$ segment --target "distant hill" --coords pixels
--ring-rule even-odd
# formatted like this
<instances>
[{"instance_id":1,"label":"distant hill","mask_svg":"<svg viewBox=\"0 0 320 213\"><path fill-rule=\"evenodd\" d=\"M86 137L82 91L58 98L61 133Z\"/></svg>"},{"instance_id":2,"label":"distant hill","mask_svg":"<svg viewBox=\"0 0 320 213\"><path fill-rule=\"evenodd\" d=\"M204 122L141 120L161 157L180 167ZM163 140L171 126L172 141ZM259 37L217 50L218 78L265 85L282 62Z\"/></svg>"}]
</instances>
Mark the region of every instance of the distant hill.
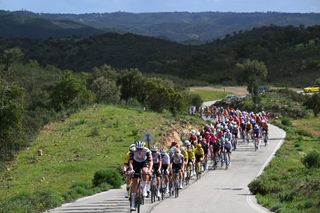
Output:
<instances>
[{"instance_id":1,"label":"distant hill","mask_svg":"<svg viewBox=\"0 0 320 213\"><path fill-rule=\"evenodd\" d=\"M86 36L95 35L103 32L103 31L86 25L81 23L74 22L70 20L58 20L60 19L52 20L44 19L33 13L27 12L10 12L0 11L0 36L10 38L24 37L27 38L40 38L59 37L74 36L72 35L82 36Z\"/></svg>"},{"instance_id":2,"label":"distant hill","mask_svg":"<svg viewBox=\"0 0 320 213\"><path fill-rule=\"evenodd\" d=\"M107 32L130 33L161 38L187 44L198 44L207 42L219 38L223 38L227 35L233 35L234 32L249 30L255 27L268 26L270 25L285 26L291 25L296 26L304 25L309 26L320 24L320 13L310 13L306 14L296 13L276 13L276 12L262 13L205 12L196 13L182 12L152 13L128 13L124 12L106 13L72 14L57 14L35 13L24 11L9 12L5 11L0 11L0 36L11 37L23 37L36 38L59 37L69 35L76 35L83 36L96 34L102 31Z\"/></svg>"},{"instance_id":3,"label":"distant hill","mask_svg":"<svg viewBox=\"0 0 320 213\"><path fill-rule=\"evenodd\" d=\"M278 13L274 12L264 13L258 13L206 12L197 13L181 12L155 13L136 13L117 12L115 13L101 13L81 14L77 15L73 14L41 14L41 16L51 20L69 20L81 23L100 29L104 29L108 31L119 32L129 32L149 36L164 38L179 42L192 41L192 43L211 41L217 38L223 38L228 34L232 34L241 30L247 30L256 27L266 26L270 25L285 26L291 25L296 26L303 25L308 26L320 24L320 13L311 13L307 14L293 13Z\"/></svg>"},{"instance_id":4,"label":"distant hill","mask_svg":"<svg viewBox=\"0 0 320 213\"><path fill-rule=\"evenodd\" d=\"M160 39L132 34L123 34L111 33L83 38L78 37L42 40L34 39L0 39L0 53L5 49L13 47L20 47L25 52L27 59L37 59L42 65L52 64L65 69L72 69L78 71L90 71L93 67L108 64L117 68L138 68L147 73L167 74L211 83L228 84L242 84L241 77L235 68L236 64L248 58L263 61L269 70L268 82L297 86L307 84L320 75L320 26L306 27L287 27L269 26L236 33L223 39L219 39L207 44L195 46L185 45Z\"/></svg>"}]
</instances>

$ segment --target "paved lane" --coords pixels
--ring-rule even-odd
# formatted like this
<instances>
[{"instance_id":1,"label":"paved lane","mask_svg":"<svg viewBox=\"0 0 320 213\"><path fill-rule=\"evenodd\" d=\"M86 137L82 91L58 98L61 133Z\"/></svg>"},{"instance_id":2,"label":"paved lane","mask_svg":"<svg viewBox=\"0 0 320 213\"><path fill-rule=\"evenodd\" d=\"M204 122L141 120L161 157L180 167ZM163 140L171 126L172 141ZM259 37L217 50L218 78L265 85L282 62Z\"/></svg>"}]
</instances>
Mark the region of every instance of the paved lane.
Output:
<instances>
[{"instance_id":1,"label":"paved lane","mask_svg":"<svg viewBox=\"0 0 320 213\"><path fill-rule=\"evenodd\" d=\"M199 181L194 184L188 189L184 190L179 199L168 199L153 208L151 212L154 213L172 212L179 213L193 213L211 213L213 212L226 213L245 212L243 213L260 212L268 211L258 206L253 202L249 192L247 186L262 170L270 159L274 152L281 144L285 136L285 132L277 127L270 125L270 144L266 147L262 146L261 149L255 152L254 149L253 144L240 143L238 150L232 153L232 165L228 170L220 169L208 173Z\"/></svg>"}]
</instances>

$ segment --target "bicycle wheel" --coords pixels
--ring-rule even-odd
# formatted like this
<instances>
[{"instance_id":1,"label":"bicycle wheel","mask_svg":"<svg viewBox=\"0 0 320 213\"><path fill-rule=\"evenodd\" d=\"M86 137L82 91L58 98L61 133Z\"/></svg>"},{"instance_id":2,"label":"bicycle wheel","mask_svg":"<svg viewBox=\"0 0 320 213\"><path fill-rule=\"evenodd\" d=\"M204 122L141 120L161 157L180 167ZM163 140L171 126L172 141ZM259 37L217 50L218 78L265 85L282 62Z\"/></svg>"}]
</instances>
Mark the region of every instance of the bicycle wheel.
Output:
<instances>
[{"instance_id":1,"label":"bicycle wheel","mask_svg":"<svg viewBox=\"0 0 320 213\"><path fill-rule=\"evenodd\" d=\"M139 178L138 183L138 192L136 196L136 208L138 213L140 212L140 207L142 203L142 196L143 198L142 194L141 185L141 181Z\"/></svg>"},{"instance_id":2,"label":"bicycle wheel","mask_svg":"<svg viewBox=\"0 0 320 213\"><path fill-rule=\"evenodd\" d=\"M176 177L175 186L175 197L176 199L179 195L179 179L180 178Z\"/></svg>"}]
</instances>

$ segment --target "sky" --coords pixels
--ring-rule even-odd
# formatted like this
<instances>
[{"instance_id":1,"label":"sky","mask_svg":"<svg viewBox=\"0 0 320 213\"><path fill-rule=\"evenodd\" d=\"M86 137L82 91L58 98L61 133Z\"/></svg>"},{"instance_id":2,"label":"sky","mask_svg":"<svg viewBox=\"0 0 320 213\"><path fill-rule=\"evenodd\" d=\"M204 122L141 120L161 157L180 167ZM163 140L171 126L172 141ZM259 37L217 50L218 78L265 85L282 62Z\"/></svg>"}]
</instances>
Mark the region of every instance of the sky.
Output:
<instances>
[{"instance_id":1,"label":"sky","mask_svg":"<svg viewBox=\"0 0 320 213\"><path fill-rule=\"evenodd\" d=\"M96 13L121 11L138 13L141 12L161 12L184 11L195 12L210 11L233 12L266 12L270 11L283 12L299 12L303 13L312 12L320 13L320 0L0 0L0 10L20 10L22 9L34 12L55 13L85 13L98 12Z\"/></svg>"}]
</instances>

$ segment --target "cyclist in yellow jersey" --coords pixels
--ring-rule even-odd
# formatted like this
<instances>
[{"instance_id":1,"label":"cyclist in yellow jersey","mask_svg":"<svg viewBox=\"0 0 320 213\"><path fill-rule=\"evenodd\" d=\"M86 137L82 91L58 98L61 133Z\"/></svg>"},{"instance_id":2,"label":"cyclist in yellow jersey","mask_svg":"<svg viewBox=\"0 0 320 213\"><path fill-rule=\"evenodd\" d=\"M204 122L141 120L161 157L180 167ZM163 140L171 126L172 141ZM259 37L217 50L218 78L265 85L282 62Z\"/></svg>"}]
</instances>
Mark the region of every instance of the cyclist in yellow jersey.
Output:
<instances>
[{"instance_id":1,"label":"cyclist in yellow jersey","mask_svg":"<svg viewBox=\"0 0 320 213\"><path fill-rule=\"evenodd\" d=\"M188 159L187 164L188 168L190 166L192 168L191 171L194 171L194 165L195 159L194 148L188 140L187 141L186 139L185 144L187 148L186 147L186 151L188 154ZM193 175L195 174L190 174Z\"/></svg>"},{"instance_id":2,"label":"cyclist in yellow jersey","mask_svg":"<svg viewBox=\"0 0 320 213\"><path fill-rule=\"evenodd\" d=\"M200 166L200 172L199 170L200 174L202 170L201 166L202 168L202 163L204 156L204 151L201 144L197 144L196 148L194 152L195 156L195 160L196 158L195 162L197 166Z\"/></svg>"}]
</instances>

